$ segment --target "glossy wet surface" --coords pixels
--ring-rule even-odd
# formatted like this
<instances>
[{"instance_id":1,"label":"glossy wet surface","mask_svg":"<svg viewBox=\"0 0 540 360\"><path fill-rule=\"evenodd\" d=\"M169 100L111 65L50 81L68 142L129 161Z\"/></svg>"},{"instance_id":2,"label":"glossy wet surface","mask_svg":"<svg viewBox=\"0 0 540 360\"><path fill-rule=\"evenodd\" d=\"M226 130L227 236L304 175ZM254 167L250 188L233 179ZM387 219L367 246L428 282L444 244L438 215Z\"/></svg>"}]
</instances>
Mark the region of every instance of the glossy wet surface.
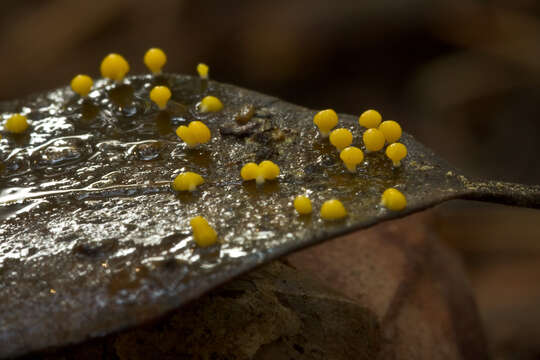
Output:
<instances>
[{"instance_id":1,"label":"glossy wet surface","mask_svg":"<svg viewBox=\"0 0 540 360\"><path fill-rule=\"evenodd\" d=\"M236 275L283 254L374 223L420 209L459 195L464 191L463 182L449 166L406 134L402 140L410 150L400 169L394 169L383 152L366 154L365 163L350 175L327 139L321 139L312 121L313 111L244 89L185 76L165 75L158 78L147 76L132 77L122 85L98 82L86 101L64 88L19 102L0 104L1 123L14 111L27 115L31 125L26 135L16 136L3 132L0 146L0 357L12 356L43 348L79 341L151 319L196 297ZM272 160L281 167L281 174L277 181L258 186L240 181L240 169L246 162ZM200 119L211 128L212 140L207 144L190 150L174 133L175 127ZM188 219L198 215L204 216L219 234L220 245L204 249L196 248L191 235ZM408 197L408 207L403 213L391 213L379 206L380 196L385 188L396 186ZM193 193L174 193L169 182L182 171L193 171L202 175L206 182ZM339 198L350 214L344 221L325 222L317 215L322 202L331 198ZM167 110L161 112L147 99L150 88L158 84L168 84L173 94ZM226 108L218 114L199 114L196 103L206 95L219 96ZM313 200L314 212L311 216L297 216L291 202L298 194L306 194ZM354 145L361 146L361 129L355 116L340 115L340 125L353 131ZM244 123L247 105L252 105L254 116L241 126L234 119L241 116Z\"/></svg>"}]
</instances>

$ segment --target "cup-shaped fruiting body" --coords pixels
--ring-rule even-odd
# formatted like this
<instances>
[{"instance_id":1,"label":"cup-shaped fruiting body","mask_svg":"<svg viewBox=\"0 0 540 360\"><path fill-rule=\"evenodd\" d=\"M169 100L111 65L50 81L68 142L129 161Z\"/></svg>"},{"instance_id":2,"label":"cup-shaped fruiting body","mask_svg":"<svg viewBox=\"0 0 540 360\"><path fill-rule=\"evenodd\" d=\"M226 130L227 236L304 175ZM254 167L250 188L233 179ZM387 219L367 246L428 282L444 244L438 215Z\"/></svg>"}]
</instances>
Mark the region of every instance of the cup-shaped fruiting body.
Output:
<instances>
[{"instance_id":1,"label":"cup-shaped fruiting body","mask_svg":"<svg viewBox=\"0 0 540 360\"><path fill-rule=\"evenodd\" d=\"M331 199L324 202L322 206L320 211L320 215L323 219L328 220L336 220L341 219L347 216L347 212L344 206L339 200L335 199Z\"/></svg>"},{"instance_id":2,"label":"cup-shaped fruiting body","mask_svg":"<svg viewBox=\"0 0 540 360\"><path fill-rule=\"evenodd\" d=\"M398 190L393 188L389 188L382 193L381 200L381 205L393 211L398 211L402 210L406 207L407 203L405 196Z\"/></svg>"},{"instance_id":3,"label":"cup-shaped fruiting body","mask_svg":"<svg viewBox=\"0 0 540 360\"><path fill-rule=\"evenodd\" d=\"M382 132L375 128L370 128L364 132L363 137L363 141L367 151L371 152L372 151L377 151L381 150L384 146L386 141L384 136Z\"/></svg>"},{"instance_id":4,"label":"cup-shaped fruiting body","mask_svg":"<svg viewBox=\"0 0 540 360\"><path fill-rule=\"evenodd\" d=\"M378 111L374 110L367 110L360 115L359 120L359 124L364 127L369 128L377 128L381 122L382 118L381 114Z\"/></svg>"},{"instance_id":5,"label":"cup-shaped fruiting body","mask_svg":"<svg viewBox=\"0 0 540 360\"><path fill-rule=\"evenodd\" d=\"M302 215L306 215L312 213L312 206L311 201L308 197L303 195L299 195L294 199L293 204L298 214Z\"/></svg>"},{"instance_id":6,"label":"cup-shaped fruiting body","mask_svg":"<svg viewBox=\"0 0 540 360\"><path fill-rule=\"evenodd\" d=\"M340 157L349 171L355 173L357 165L363 161L364 157L362 150L356 147L352 146L348 146L340 152Z\"/></svg>"},{"instance_id":7,"label":"cup-shaped fruiting body","mask_svg":"<svg viewBox=\"0 0 540 360\"><path fill-rule=\"evenodd\" d=\"M70 84L73 91L82 97L86 97L89 93L93 85L93 81L91 77L87 75L79 74L72 79Z\"/></svg>"},{"instance_id":8,"label":"cup-shaped fruiting body","mask_svg":"<svg viewBox=\"0 0 540 360\"><path fill-rule=\"evenodd\" d=\"M156 86L151 90L150 95L150 99L158 106L160 110L164 110L166 107L168 102L171 97L171 92L169 88L165 86Z\"/></svg>"},{"instance_id":9,"label":"cup-shaped fruiting body","mask_svg":"<svg viewBox=\"0 0 540 360\"><path fill-rule=\"evenodd\" d=\"M5 121L4 128L7 131L11 133L18 134L24 133L27 129L29 125L26 116L19 114L14 114Z\"/></svg>"},{"instance_id":10,"label":"cup-shaped fruiting body","mask_svg":"<svg viewBox=\"0 0 540 360\"><path fill-rule=\"evenodd\" d=\"M388 158L392 160L394 166L396 167L400 166L400 163L403 158L407 155L407 149L405 145L401 143L391 143L386 149L386 154Z\"/></svg>"},{"instance_id":11,"label":"cup-shaped fruiting body","mask_svg":"<svg viewBox=\"0 0 540 360\"><path fill-rule=\"evenodd\" d=\"M222 110L223 109L223 105L222 103L217 97L213 96L205 96L198 105L198 110L203 113L212 112L218 112Z\"/></svg>"},{"instance_id":12,"label":"cup-shaped fruiting body","mask_svg":"<svg viewBox=\"0 0 540 360\"><path fill-rule=\"evenodd\" d=\"M217 242L217 234L215 230L209 225L206 219L201 216L198 216L191 219L190 223L193 233L194 239L196 243L199 247L207 247L213 245Z\"/></svg>"},{"instance_id":13,"label":"cup-shaped fruiting body","mask_svg":"<svg viewBox=\"0 0 540 360\"><path fill-rule=\"evenodd\" d=\"M201 79L207 80L209 77L209 66L203 63L199 63L196 68L199 75Z\"/></svg>"},{"instance_id":14,"label":"cup-shaped fruiting body","mask_svg":"<svg viewBox=\"0 0 540 360\"><path fill-rule=\"evenodd\" d=\"M322 137L328 137L331 131L338 123L338 116L333 109L327 109L318 112L313 119L314 124L319 128L320 133Z\"/></svg>"},{"instance_id":15,"label":"cup-shaped fruiting body","mask_svg":"<svg viewBox=\"0 0 540 360\"><path fill-rule=\"evenodd\" d=\"M177 128L176 133L187 145L191 147L195 146L199 144L207 143L211 137L211 133L209 128L205 124L200 121L192 121L186 126L182 125Z\"/></svg>"},{"instance_id":16,"label":"cup-shaped fruiting body","mask_svg":"<svg viewBox=\"0 0 540 360\"><path fill-rule=\"evenodd\" d=\"M244 181L256 180L257 185L263 184L267 180L274 180L279 176L280 172L279 166L269 160L265 160L258 164L252 162L248 163L242 167L240 175Z\"/></svg>"},{"instance_id":17,"label":"cup-shaped fruiting body","mask_svg":"<svg viewBox=\"0 0 540 360\"><path fill-rule=\"evenodd\" d=\"M174 180L172 184L173 189L177 191L193 191L200 185L204 183L204 179L199 174L192 172L185 172L178 175Z\"/></svg>"},{"instance_id":18,"label":"cup-shaped fruiting body","mask_svg":"<svg viewBox=\"0 0 540 360\"><path fill-rule=\"evenodd\" d=\"M102 60L100 68L102 77L114 80L119 82L123 79L130 69L128 62L120 54L111 53Z\"/></svg>"},{"instance_id":19,"label":"cup-shaped fruiting body","mask_svg":"<svg viewBox=\"0 0 540 360\"><path fill-rule=\"evenodd\" d=\"M400 125L396 121L390 120L386 120L380 124L379 129L383 134L386 140L389 144L397 142L400 138L402 134L402 130Z\"/></svg>"},{"instance_id":20,"label":"cup-shaped fruiting body","mask_svg":"<svg viewBox=\"0 0 540 360\"><path fill-rule=\"evenodd\" d=\"M353 136L350 130L343 128L338 128L340 129L333 130L330 134L329 140L332 145L335 146L338 151L342 151L345 148L351 145L353 138Z\"/></svg>"},{"instance_id":21,"label":"cup-shaped fruiting body","mask_svg":"<svg viewBox=\"0 0 540 360\"><path fill-rule=\"evenodd\" d=\"M162 49L156 48L150 48L145 54L143 60L145 64L152 73L157 75L161 73L163 67L166 63L167 59L166 55Z\"/></svg>"}]
</instances>

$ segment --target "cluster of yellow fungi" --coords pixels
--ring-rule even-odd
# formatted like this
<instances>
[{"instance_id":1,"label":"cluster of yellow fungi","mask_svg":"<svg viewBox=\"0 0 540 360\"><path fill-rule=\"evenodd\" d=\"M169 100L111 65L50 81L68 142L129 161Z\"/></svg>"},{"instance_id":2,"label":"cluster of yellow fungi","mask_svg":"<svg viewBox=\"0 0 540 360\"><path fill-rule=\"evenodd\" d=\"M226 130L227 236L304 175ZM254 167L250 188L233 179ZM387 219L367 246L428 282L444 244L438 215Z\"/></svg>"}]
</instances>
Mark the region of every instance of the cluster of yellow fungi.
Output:
<instances>
[{"instance_id":1,"label":"cluster of yellow fungi","mask_svg":"<svg viewBox=\"0 0 540 360\"><path fill-rule=\"evenodd\" d=\"M320 216L325 220L339 220L344 218L347 216L347 212L343 204L339 200L335 199L331 199L324 202L321 207L320 212ZM293 205L298 214L303 215L308 215L312 213L313 209L311 200L307 196L303 195L299 195L293 200Z\"/></svg>"},{"instance_id":2,"label":"cluster of yellow fungi","mask_svg":"<svg viewBox=\"0 0 540 360\"><path fill-rule=\"evenodd\" d=\"M365 128L362 138L365 152L376 152L381 150L387 145L385 153L396 167L400 165L401 161L407 154L406 145L397 142L401 137L403 131L397 122L390 120L383 121L380 113L375 110L366 110L358 119L359 125ZM344 128L334 129L339 121L337 113L331 108L316 113L313 120L323 138L329 137L329 141L337 150L341 159L349 172L355 173L358 167L364 160L364 153L360 147L352 146L353 136L351 130ZM255 180L257 184L262 184L266 181L276 180L280 173L280 166L266 159L258 164L251 162L244 165L239 173L243 181ZM192 121L187 126L183 125L176 128L176 134L189 148L210 142L211 130L202 121ZM130 70L129 64L122 55L110 53L101 61L100 70L102 77L120 83ZM217 242L217 233L204 217L196 216L190 220L194 240L199 247L211 246ZM171 185L175 191L193 191L204 182L203 176L193 172L183 172L176 176ZM151 48L144 54L143 61L152 74L159 75L167 61L167 57L164 51L158 48ZM330 199L321 204L320 217L326 220L338 220L347 217L347 211L339 199ZM406 197L395 188L389 188L381 195L381 205L393 211L403 210L406 206ZM71 89L82 98L87 97L93 86L92 77L80 73L71 80ZM153 87L149 94L149 98L161 110L165 110L172 94L168 87L160 85ZM14 114L5 121L4 128L7 132L18 134L24 133L29 126L26 116L19 114ZM209 95L201 99L197 106L197 110L202 113L220 112L224 107L219 98ZM299 195L293 200L293 205L298 214L303 215L311 214L313 210L311 199L304 195ZM203 63L198 63L196 70L201 80L209 80L209 67Z\"/></svg>"},{"instance_id":3,"label":"cluster of yellow fungi","mask_svg":"<svg viewBox=\"0 0 540 360\"><path fill-rule=\"evenodd\" d=\"M394 167L399 167L407 154L407 149L405 145L397 142L402 136L401 126L396 121L390 120L383 121L381 114L375 110L371 109L364 111L357 120L360 126L366 128L362 135L362 139L365 151L369 153L381 151L387 144L385 155L391 160ZM344 128L333 129L338 125L339 117L333 109L326 109L320 111L313 116L313 123L318 127L321 137L325 138L329 136L329 141L340 153L340 158L349 172L356 173L357 168L364 160L364 153L361 148L350 145L354 142L351 130ZM391 210L402 210L406 204L405 196L397 190L392 188L383 193L381 204ZM328 219L333 219L328 213L336 214L336 218L346 217L346 212L342 204L337 205L334 198L330 204L325 203L321 209L321 217ZM294 200L294 206L299 214L306 214L306 208L301 206L310 200L303 196Z\"/></svg>"},{"instance_id":4,"label":"cluster of yellow fungi","mask_svg":"<svg viewBox=\"0 0 540 360\"><path fill-rule=\"evenodd\" d=\"M242 167L240 175L244 181L255 180L258 185L263 184L267 180L275 180L279 176L280 172L279 166L269 160L265 160L258 164L251 162L246 164Z\"/></svg>"}]
</instances>

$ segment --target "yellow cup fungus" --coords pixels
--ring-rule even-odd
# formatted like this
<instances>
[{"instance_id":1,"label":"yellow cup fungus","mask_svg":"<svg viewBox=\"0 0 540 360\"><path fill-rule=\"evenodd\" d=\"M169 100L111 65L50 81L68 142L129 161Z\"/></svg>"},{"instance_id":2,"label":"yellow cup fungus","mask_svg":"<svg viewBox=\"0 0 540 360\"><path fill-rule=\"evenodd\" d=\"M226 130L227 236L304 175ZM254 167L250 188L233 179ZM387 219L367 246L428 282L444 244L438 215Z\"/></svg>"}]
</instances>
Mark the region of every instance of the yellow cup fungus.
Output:
<instances>
[{"instance_id":1,"label":"yellow cup fungus","mask_svg":"<svg viewBox=\"0 0 540 360\"><path fill-rule=\"evenodd\" d=\"M364 127L367 128L377 128L381 122L382 118L381 114L378 111L374 110L367 110L360 115L359 120L359 124Z\"/></svg>"},{"instance_id":2,"label":"yellow cup fungus","mask_svg":"<svg viewBox=\"0 0 540 360\"><path fill-rule=\"evenodd\" d=\"M218 112L222 110L223 109L223 105L222 103L217 97L213 96L206 96L200 102L198 107L199 111L204 113L211 112Z\"/></svg>"},{"instance_id":3,"label":"yellow cup fungus","mask_svg":"<svg viewBox=\"0 0 540 360\"><path fill-rule=\"evenodd\" d=\"M383 134L386 140L389 144L396 142L399 140L402 134L402 130L400 125L396 121L390 120L386 120L380 124L379 129Z\"/></svg>"},{"instance_id":4,"label":"yellow cup fungus","mask_svg":"<svg viewBox=\"0 0 540 360\"><path fill-rule=\"evenodd\" d=\"M363 141L367 151L379 151L384 147L385 143L385 138L382 132L375 128L370 128L364 132L363 137Z\"/></svg>"},{"instance_id":5,"label":"yellow cup fungus","mask_svg":"<svg viewBox=\"0 0 540 360\"><path fill-rule=\"evenodd\" d=\"M115 53L111 53L102 60L100 68L102 77L114 80L119 82L123 79L130 69L128 62L120 55Z\"/></svg>"},{"instance_id":6,"label":"yellow cup fungus","mask_svg":"<svg viewBox=\"0 0 540 360\"><path fill-rule=\"evenodd\" d=\"M201 79L207 80L209 77L209 66L203 63L199 63L196 68L199 75Z\"/></svg>"},{"instance_id":7,"label":"yellow cup fungus","mask_svg":"<svg viewBox=\"0 0 540 360\"><path fill-rule=\"evenodd\" d=\"M256 180L256 184L261 184L265 182L265 180L274 180L279 176L280 172L279 166L269 160L265 160L258 164L251 162L246 164L242 167L240 175L244 181Z\"/></svg>"},{"instance_id":8,"label":"yellow cup fungus","mask_svg":"<svg viewBox=\"0 0 540 360\"><path fill-rule=\"evenodd\" d=\"M398 211L402 210L406 207L407 203L405 196L398 190L393 188L389 188L382 193L381 200L381 205L393 211Z\"/></svg>"},{"instance_id":9,"label":"yellow cup fungus","mask_svg":"<svg viewBox=\"0 0 540 360\"><path fill-rule=\"evenodd\" d=\"M336 220L341 219L347 216L347 212L344 206L339 200L335 199L331 199L324 202L322 206L320 211L320 215L323 219L328 220Z\"/></svg>"},{"instance_id":10,"label":"yellow cup fungus","mask_svg":"<svg viewBox=\"0 0 540 360\"><path fill-rule=\"evenodd\" d=\"M19 114L14 114L5 121L4 128L7 131L11 133L19 134L24 133L27 129L29 125L28 124L26 116Z\"/></svg>"},{"instance_id":11,"label":"yellow cup fungus","mask_svg":"<svg viewBox=\"0 0 540 360\"><path fill-rule=\"evenodd\" d=\"M193 233L194 239L196 243L199 247L207 247L213 245L217 242L217 234L215 230L210 226L205 218L201 216L198 216L191 219L190 223Z\"/></svg>"},{"instance_id":12,"label":"yellow cup fungus","mask_svg":"<svg viewBox=\"0 0 540 360\"><path fill-rule=\"evenodd\" d=\"M167 59L166 55L164 51L158 48L150 48L145 54L143 60L145 64L152 73L157 75L161 73L163 67L166 63Z\"/></svg>"},{"instance_id":13,"label":"yellow cup fungus","mask_svg":"<svg viewBox=\"0 0 540 360\"><path fill-rule=\"evenodd\" d=\"M172 186L174 190L179 191L195 191L196 187L204 183L204 180L201 175L193 172L185 172L178 175L174 180Z\"/></svg>"},{"instance_id":14,"label":"yellow cup fungus","mask_svg":"<svg viewBox=\"0 0 540 360\"><path fill-rule=\"evenodd\" d=\"M195 146L199 144L207 143L211 139L211 134L210 130L203 122L199 121L192 121L186 126L182 125L177 128L176 133L187 145L191 147Z\"/></svg>"},{"instance_id":15,"label":"yellow cup fungus","mask_svg":"<svg viewBox=\"0 0 540 360\"><path fill-rule=\"evenodd\" d=\"M70 84L73 91L82 97L86 97L89 93L93 85L93 81L91 77L87 75L79 74L72 79Z\"/></svg>"},{"instance_id":16,"label":"yellow cup fungus","mask_svg":"<svg viewBox=\"0 0 540 360\"><path fill-rule=\"evenodd\" d=\"M394 166L400 166L400 163L403 158L407 155L407 149L405 145L400 143L391 143L386 149L386 154L388 158L392 160Z\"/></svg>"},{"instance_id":17,"label":"yellow cup fungus","mask_svg":"<svg viewBox=\"0 0 540 360\"><path fill-rule=\"evenodd\" d=\"M158 106L160 110L164 110L166 107L168 102L171 97L171 92L169 88L165 86L156 86L151 90L150 95L150 99Z\"/></svg>"},{"instance_id":18,"label":"yellow cup fungus","mask_svg":"<svg viewBox=\"0 0 540 360\"><path fill-rule=\"evenodd\" d=\"M308 197L303 195L299 195L294 199L293 204L297 212L301 215L306 215L312 213L312 206L311 201Z\"/></svg>"},{"instance_id":19,"label":"yellow cup fungus","mask_svg":"<svg viewBox=\"0 0 540 360\"><path fill-rule=\"evenodd\" d=\"M334 110L330 109L326 109L318 112L313 119L314 124L319 128L320 133L322 137L328 137L330 132L338 123L338 116Z\"/></svg>"},{"instance_id":20,"label":"yellow cup fungus","mask_svg":"<svg viewBox=\"0 0 540 360\"><path fill-rule=\"evenodd\" d=\"M329 140L332 145L335 146L338 151L342 151L342 150L352 144L353 136L350 130L343 128L338 128L340 129L333 130L330 134Z\"/></svg>"},{"instance_id":21,"label":"yellow cup fungus","mask_svg":"<svg viewBox=\"0 0 540 360\"><path fill-rule=\"evenodd\" d=\"M364 157L362 150L356 147L352 146L348 146L340 152L340 157L349 171L355 173L357 165L363 161Z\"/></svg>"}]
</instances>

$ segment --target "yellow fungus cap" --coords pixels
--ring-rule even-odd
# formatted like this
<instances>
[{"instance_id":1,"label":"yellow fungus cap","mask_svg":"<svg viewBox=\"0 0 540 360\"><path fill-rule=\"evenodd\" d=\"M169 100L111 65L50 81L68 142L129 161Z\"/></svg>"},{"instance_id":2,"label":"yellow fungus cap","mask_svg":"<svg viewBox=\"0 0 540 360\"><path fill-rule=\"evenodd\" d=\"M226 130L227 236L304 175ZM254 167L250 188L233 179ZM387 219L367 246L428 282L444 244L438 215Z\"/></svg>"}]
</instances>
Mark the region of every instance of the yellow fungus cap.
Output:
<instances>
[{"instance_id":1,"label":"yellow fungus cap","mask_svg":"<svg viewBox=\"0 0 540 360\"><path fill-rule=\"evenodd\" d=\"M199 174L192 172L185 172L178 175L174 180L172 186L174 190L179 191L195 191L196 187L204 183L204 179Z\"/></svg>"},{"instance_id":2,"label":"yellow fungus cap","mask_svg":"<svg viewBox=\"0 0 540 360\"><path fill-rule=\"evenodd\" d=\"M160 74L163 67L166 63L167 59L166 55L162 49L156 48L150 48L145 54L143 60L145 64L152 73L156 74Z\"/></svg>"},{"instance_id":3,"label":"yellow fungus cap","mask_svg":"<svg viewBox=\"0 0 540 360\"><path fill-rule=\"evenodd\" d=\"M326 109L318 112L313 119L314 124L318 127L320 132L323 137L327 137L330 132L338 123L338 116L334 110L330 109Z\"/></svg>"},{"instance_id":4,"label":"yellow fungus cap","mask_svg":"<svg viewBox=\"0 0 540 360\"><path fill-rule=\"evenodd\" d=\"M158 106L160 110L164 110L166 107L168 102L171 97L171 92L169 88L165 86L156 86L151 90L150 95L150 99Z\"/></svg>"},{"instance_id":5,"label":"yellow fungus cap","mask_svg":"<svg viewBox=\"0 0 540 360\"><path fill-rule=\"evenodd\" d=\"M407 203L405 196L398 190L393 188L389 188L383 192L381 199L381 205L382 205L390 210L394 211L398 211L402 210L406 207Z\"/></svg>"},{"instance_id":6,"label":"yellow fungus cap","mask_svg":"<svg viewBox=\"0 0 540 360\"><path fill-rule=\"evenodd\" d=\"M209 112L217 112L222 110L223 109L223 105L221 101L216 97L212 96L207 96L203 98L199 104L199 111L200 111L204 113Z\"/></svg>"},{"instance_id":7,"label":"yellow fungus cap","mask_svg":"<svg viewBox=\"0 0 540 360\"><path fill-rule=\"evenodd\" d=\"M251 162L244 165L241 170L240 175L244 181L256 180L257 184L262 184L266 180L274 180L279 176L280 172L279 166L271 161L265 160L258 164Z\"/></svg>"},{"instance_id":8,"label":"yellow fungus cap","mask_svg":"<svg viewBox=\"0 0 540 360\"><path fill-rule=\"evenodd\" d=\"M278 165L277 165L271 161L267 160L260 162L259 164L259 168L265 180L273 180L279 176L280 172Z\"/></svg>"},{"instance_id":9,"label":"yellow fungus cap","mask_svg":"<svg viewBox=\"0 0 540 360\"><path fill-rule=\"evenodd\" d=\"M312 212L312 206L311 201L308 197L303 195L299 195L294 199L293 204L296 210L300 215L304 215L309 214Z\"/></svg>"},{"instance_id":10,"label":"yellow fungus cap","mask_svg":"<svg viewBox=\"0 0 540 360\"><path fill-rule=\"evenodd\" d=\"M381 114L378 111L374 110L367 110L360 115L359 120L359 124L364 127L369 128L377 128L381 122L382 118Z\"/></svg>"},{"instance_id":11,"label":"yellow fungus cap","mask_svg":"<svg viewBox=\"0 0 540 360\"><path fill-rule=\"evenodd\" d=\"M128 62L119 54L111 53L104 58L101 64L100 68L102 77L111 79L117 81L121 81L129 71L130 69Z\"/></svg>"},{"instance_id":12,"label":"yellow fungus cap","mask_svg":"<svg viewBox=\"0 0 540 360\"><path fill-rule=\"evenodd\" d=\"M385 138L383 134L380 130L374 128L370 128L364 132L363 137L363 141L367 151L379 151L384 147L385 143Z\"/></svg>"},{"instance_id":13,"label":"yellow fungus cap","mask_svg":"<svg viewBox=\"0 0 540 360\"><path fill-rule=\"evenodd\" d=\"M344 206L339 200L335 199L331 199L324 202L322 206L320 211L320 215L323 219L328 220L336 220L341 219L347 216L347 212Z\"/></svg>"},{"instance_id":14,"label":"yellow fungus cap","mask_svg":"<svg viewBox=\"0 0 540 360\"><path fill-rule=\"evenodd\" d=\"M71 84L70 84L73 91L82 97L86 97L89 93L93 85L93 81L91 77L86 75L80 74L71 79Z\"/></svg>"},{"instance_id":15,"label":"yellow fungus cap","mask_svg":"<svg viewBox=\"0 0 540 360\"><path fill-rule=\"evenodd\" d=\"M398 166L400 165L400 161L407 155L407 149L405 145L400 143L392 143L387 147L386 152L387 157L392 160L394 166Z\"/></svg>"},{"instance_id":16,"label":"yellow fungus cap","mask_svg":"<svg viewBox=\"0 0 540 360\"><path fill-rule=\"evenodd\" d=\"M213 245L217 242L217 234L215 230L209 225L206 219L201 216L197 216L190 220L190 224L192 228L194 239L197 245L201 247L207 247Z\"/></svg>"},{"instance_id":17,"label":"yellow fungus cap","mask_svg":"<svg viewBox=\"0 0 540 360\"><path fill-rule=\"evenodd\" d=\"M14 114L5 121L4 128L7 131L12 133L19 134L24 133L27 129L29 125L28 124L26 116L19 114Z\"/></svg>"},{"instance_id":18,"label":"yellow fungus cap","mask_svg":"<svg viewBox=\"0 0 540 360\"><path fill-rule=\"evenodd\" d=\"M338 151L340 151L352 144L353 137L352 132L347 129L343 128L339 128L339 129L334 130L330 133L330 137L329 139L331 144L335 146Z\"/></svg>"},{"instance_id":19,"label":"yellow fungus cap","mask_svg":"<svg viewBox=\"0 0 540 360\"><path fill-rule=\"evenodd\" d=\"M196 68L199 75L201 79L208 79L209 77L209 66L203 63L199 63Z\"/></svg>"},{"instance_id":20,"label":"yellow fungus cap","mask_svg":"<svg viewBox=\"0 0 540 360\"><path fill-rule=\"evenodd\" d=\"M207 143L211 137L211 133L209 128L205 124L200 121L192 121L186 126L182 125L177 128L176 133L187 145L191 147L200 144Z\"/></svg>"},{"instance_id":21,"label":"yellow fungus cap","mask_svg":"<svg viewBox=\"0 0 540 360\"><path fill-rule=\"evenodd\" d=\"M402 134L402 129L400 125L395 121L390 120L386 120L380 124L379 129L383 134L385 137L386 141L390 144L398 141L400 138Z\"/></svg>"},{"instance_id":22,"label":"yellow fungus cap","mask_svg":"<svg viewBox=\"0 0 540 360\"><path fill-rule=\"evenodd\" d=\"M364 155L361 149L353 146L349 146L344 149L340 152L340 157L350 172L356 172L356 166L362 162L364 158Z\"/></svg>"},{"instance_id":23,"label":"yellow fungus cap","mask_svg":"<svg viewBox=\"0 0 540 360\"><path fill-rule=\"evenodd\" d=\"M242 167L241 172L241 176L244 181L255 180L259 174L259 168L257 164L252 162L249 162Z\"/></svg>"}]
</instances>

